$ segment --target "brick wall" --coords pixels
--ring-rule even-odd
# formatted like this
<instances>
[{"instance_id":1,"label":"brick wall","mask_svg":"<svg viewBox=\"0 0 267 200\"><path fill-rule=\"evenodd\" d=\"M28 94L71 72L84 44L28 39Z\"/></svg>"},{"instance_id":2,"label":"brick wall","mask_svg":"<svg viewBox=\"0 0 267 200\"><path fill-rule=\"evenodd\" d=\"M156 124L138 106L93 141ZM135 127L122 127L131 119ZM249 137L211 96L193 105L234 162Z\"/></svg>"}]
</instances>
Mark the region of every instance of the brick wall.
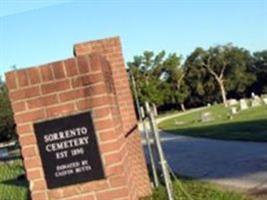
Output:
<instances>
[{"instance_id":1,"label":"brick wall","mask_svg":"<svg viewBox=\"0 0 267 200\"><path fill-rule=\"evenodd\" d=\"M133 100L129 85L129 82L124 62L122 51L121 43L119 37L113 37L105 39L87 42L82 43L74 45L74 55L84 55L92 53L98 53L104 56L108 61L110 63L115 90L118 101L120 111L122 119L124 134L126 137L129 156L129 161L131 168L131 172L134 180L131 186L138 188L138 196L142 197L151 194L150 184L147 171L143 150L141 145L141 141L140 134L137 128L137 122L135 113Z\"/></svg>"},{"instance_id":2,"label":"brick wall","mask_svg":"<svg viewBox=\"0 0 267 200\"><path fill-rule=\"evenodd\" d=\"M22 150L22 155L27 177L30 183L31 196L33 200L63 199L75 200L88 199L100 200L119 199L137 199L140 197L149 195L151 191L138 131L134 128L136 124L132 99L129 88L126 71L124 67L118 38L114 38L101 41L93 42L95 44L101 44L104 48L110 44L113 47L106 52L93 51L81 54L76 51L79 56L65 60L21 70L6 73L6 79L17 129ZM47 189L39 153L33 128L33 124L37 122L86 111L92 110L94 124L96 129L101 156L103 162L106 179L98 181L94 181L55 189ZM132 133L127 134L132 129Z\"/></svg>"}]
</instances>

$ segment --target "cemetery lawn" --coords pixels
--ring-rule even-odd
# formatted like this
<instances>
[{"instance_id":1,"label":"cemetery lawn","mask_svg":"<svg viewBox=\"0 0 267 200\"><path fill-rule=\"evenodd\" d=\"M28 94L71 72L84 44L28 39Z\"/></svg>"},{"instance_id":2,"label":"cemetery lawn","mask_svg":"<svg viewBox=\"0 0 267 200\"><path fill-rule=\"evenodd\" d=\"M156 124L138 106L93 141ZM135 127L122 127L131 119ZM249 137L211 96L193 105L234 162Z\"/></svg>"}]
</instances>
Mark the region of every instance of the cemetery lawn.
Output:
<instances>
[{"instance_id":1,"label":"cemetery lawn","mask_svg":"<svg viewBox=\"0 0 267 200\"><path fill-rule=\"evenodd\" d=\"M263 105L245 110L241 111L234 115L232 119L229 118L230 108L226 108L222 105L215 105L200 111L177 117L164 121L159 124L159 128L165 131L177 134L186 136L201 137L217 139L228 140L237 140L248 141L263 142L267 142L267 105ZM201 122L201 113L206 113L206 111L210 113L213 119L212 121L206 122Z\"/></svg>"},{"instance_id":2,"label":"cemetery lawn","mask_svg":"<svg viewBox=\"0 0 267 200\"><path fill-rule=\"evenodd\" d=\"M22 162L20 159L17 159L13 161L8 165L1 162L0 163L0 199L3 200L27 200L28 198L28 185L26 180L25 179L19 180L16 178L23 173Z\"/></svg>"},{"instance_id":3,"label":"cemetery lawn","mask_svg":"<svg viewBox=\"0 0 267 200\"><path fill-rule=\"evenodd\" d=\"M220 189L217 187L208 183L200 181L188 180L183 180L180 182L175 181L173 182L174 190L174 195L175 199L180 200L252 200L252 198L246 196L235 192ZM146 198L143 200L166 200L167 196L165 188L162 186L154 190L153 193L152 197ZM182 190L181 188L182 185Z\"/></svg>"}]
</instances>

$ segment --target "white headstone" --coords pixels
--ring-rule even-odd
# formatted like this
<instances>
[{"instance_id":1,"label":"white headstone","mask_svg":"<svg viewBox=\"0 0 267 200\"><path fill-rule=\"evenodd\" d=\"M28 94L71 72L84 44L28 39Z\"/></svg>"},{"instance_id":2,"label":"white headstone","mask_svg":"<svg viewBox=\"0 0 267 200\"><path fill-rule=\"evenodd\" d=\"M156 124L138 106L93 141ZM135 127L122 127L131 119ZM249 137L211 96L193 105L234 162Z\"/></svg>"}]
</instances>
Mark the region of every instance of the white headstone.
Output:
<instances>
[{"instance_id":1,"label":"white headstone","mask_svg":"<svg viewBox=\"0 0 267 200\"><path fill-rule=\"evenodd\" d=\"M235 99L229 99L227 102L229 106L237 105L238 103L239 102Z\"/></svg>"},{"instance_id":2,"label":"white headstone","mask_svg":"<svg viewBox=\"0 0 267 200\"><path fill-rule=\"evenodd\" d=\"M231 107L231 113L232 115L237 114L237 107Z\"/></svg>"},{"instance_id":3,"label":"white headstone","mask_svg":"<svg viewBox=\"0 0 267 200\"><path fill-rule=\"evenodd\" d=\"M210 112L203 112L205 113L201 113L201 121L203 122L207 122L215 120L214 119L214 118Z\"/></svg>"},{"instance_id":4,"label":"white headstone","mask_svg":"<svg viewBox=\"0 0 267 200\"><path fill-rule=\"evenodd\" d=\"M251 106L254 107L262 105L261 104L261 100L259 96L255 95L254 94L254 98L252 100Z\"/></svg>"},{"instance_id":5,"label":"white headstone","mask_svg":"<svg viewBox=\"0 0 267 200\"><path fill-rule=\"evenodd\" d=\"M175 125L181 125L186 124L184 123L186 122L182 121L175 120Z\"/></svg>"},{"instance_id":6,"label":"white headstone","mask_svg":"<svg viewBox=\"0 0 267 200\"><path fill-rule=\"evenodd\" d=\"M262 101L266 106L267 104L267 94L262 94L261 97Z\"/></svg>"},{"instance_id":7,"label":"white headstone","mask_svg":"<svg viewBox=\"0 0 267 200\"><path fill-rule=\"evenodd\" d=\"M240 110L244 110L248 109L248 107L247 103L245 99L240 99Z\"/></svg>"}]
</instances>

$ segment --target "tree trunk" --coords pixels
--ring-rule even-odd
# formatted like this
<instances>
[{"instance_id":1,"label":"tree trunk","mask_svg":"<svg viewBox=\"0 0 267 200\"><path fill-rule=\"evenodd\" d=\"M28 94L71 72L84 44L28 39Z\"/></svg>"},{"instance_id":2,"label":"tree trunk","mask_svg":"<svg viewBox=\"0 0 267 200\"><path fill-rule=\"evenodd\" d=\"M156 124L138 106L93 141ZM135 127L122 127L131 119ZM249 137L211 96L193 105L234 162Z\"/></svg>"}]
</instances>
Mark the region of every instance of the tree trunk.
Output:
<instances>
[{"instance_id":1,"label":"tree trunk","mask_svg":"<svg viewBox=\"0 0 267 200\"><path fill-rule=\"evenodd\" d=\"M183 103L181 103L180 106L183 112L187 111L186 110L186 109Z\"/></svg>"},{"instance_id":2,"label":"tree trunk","mask_svg":"<svg viewBox=\"0 0 267 200\"><path fill-rule=\"evenodd\" d=\"M227 107L228 105L227 104L227 100L226 93L224 85L223 80L218 80L218 83L220 87L221 93L222 98L224 106Z\"/></svg>"}]
</instances>

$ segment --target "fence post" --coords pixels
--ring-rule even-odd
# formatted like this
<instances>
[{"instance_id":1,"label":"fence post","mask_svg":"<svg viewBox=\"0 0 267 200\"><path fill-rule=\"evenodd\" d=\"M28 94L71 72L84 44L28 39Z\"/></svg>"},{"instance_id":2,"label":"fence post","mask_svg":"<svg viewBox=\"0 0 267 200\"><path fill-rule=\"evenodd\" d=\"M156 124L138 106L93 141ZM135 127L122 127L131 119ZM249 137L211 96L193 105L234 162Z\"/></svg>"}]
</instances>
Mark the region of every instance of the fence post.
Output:
<instances>
[{"instance_id":1,"label":"fence post","mask_svg":"<svg viewBox=\"0 0 267 200\"><path fill-rule=\"evenodd\" d=\"M154 134L156 145L158 151L160 163L162 170L165 184L169 200L174 200L173 193L172 183L171 180L168 168L168 165L164 155L160 140L160 138L156 123L153 112L152 113L148 102L146 102L146 107L148 114L149 119L151 126L152 133Z\"/></svg>"},{"instance_id":2,"label":"fence post","mask_svg":"<svg viewBox=\"0 0 267 200\"><path fill-rule=\"evenodd\" d=\"M143 129L145 136L148 149L149 157L151 165L153 178L155 188L159 186L159 181L156 167L154 157L151 146L149 133L146 127L144 119L145 119L145 114L143 109L140 105L140 103L138 97L135 80L133 75L131 74L130 73L130 78L132 82L133 89L135 101L138 113L140 123L141 121L143 128Z\"/></svg>"},{"instance_id":3,"label":"fence post","mask_svg":"<svg viewBox=\"0 0 267 200\"><path fill-rule=\"evenodd\" d=\"M159 181L157 172L157 168L156 167L153 153L150 140L151 140L150 135L146 127L145 121L143 120L142 120L143 128L143 132L144 130L147 145L148 151L149 156L151 165L153 178L154 182L154 186L157 187L159 186ZM145 118L145 115L143 107L141 107L141 115L142 119L146 119ZM154 140L153 141L154 143Z\"/></svg>"}]
</instances>

